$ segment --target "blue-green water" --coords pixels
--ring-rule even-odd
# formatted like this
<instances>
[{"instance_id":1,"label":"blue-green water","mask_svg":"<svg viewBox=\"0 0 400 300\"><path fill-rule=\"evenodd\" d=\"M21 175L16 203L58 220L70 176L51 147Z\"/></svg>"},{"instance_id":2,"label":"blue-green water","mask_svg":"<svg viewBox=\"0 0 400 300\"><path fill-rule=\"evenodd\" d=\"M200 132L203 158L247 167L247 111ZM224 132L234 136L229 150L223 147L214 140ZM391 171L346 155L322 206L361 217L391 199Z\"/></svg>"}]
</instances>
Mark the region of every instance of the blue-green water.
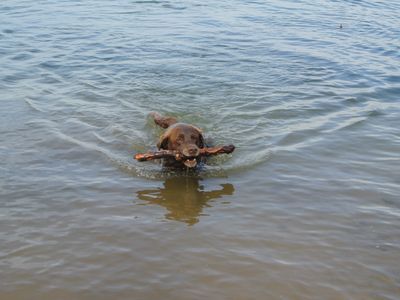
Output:
<instances>
[{"instance_id":1,"label":"blue-green water","mask_svg":"<svg viewBox=\"0 0 400 300\"><path fill-rule=\"evenodd\" d=\"M0 2L0 299L394 299L399 299L400 291L400 4L396 1L225 1L7 1ZM198 177L164 175L159 164L134 162L132 154L154 148L161 131L147 117L152 110L171 115L202 128L206 136L216 144L236 144L234 155L214 158Z\"/></svg>"}]
</instances>

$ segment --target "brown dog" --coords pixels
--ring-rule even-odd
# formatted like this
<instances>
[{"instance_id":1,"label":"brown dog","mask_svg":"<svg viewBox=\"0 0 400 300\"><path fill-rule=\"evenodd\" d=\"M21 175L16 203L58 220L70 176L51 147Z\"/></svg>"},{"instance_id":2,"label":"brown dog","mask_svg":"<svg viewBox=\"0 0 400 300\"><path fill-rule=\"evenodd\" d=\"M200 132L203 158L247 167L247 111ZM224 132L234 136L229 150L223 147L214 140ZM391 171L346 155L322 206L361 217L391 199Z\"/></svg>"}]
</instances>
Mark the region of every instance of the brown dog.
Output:
<instances>
[{"instance_id":1,"label":"brown dog","mask_svg":"<svg viewBox=\"0 0 400 300\"><path fill-rule=\"evenodd\" d=\"M155 123L163 128L167 129L161 137L159 142L157 145L160 150L177 150L185 156L185 160L181 161L178 161L174 159L164 159L164 165L168 167L181 168L187 167L190 168L195 168L202 160L200 156L200 149L205 147L204 139L200 129L190 124L180 123L173 117L164 117L157 113L152 112L150 115L154 120Z\"/></svg>"}]
</instances>

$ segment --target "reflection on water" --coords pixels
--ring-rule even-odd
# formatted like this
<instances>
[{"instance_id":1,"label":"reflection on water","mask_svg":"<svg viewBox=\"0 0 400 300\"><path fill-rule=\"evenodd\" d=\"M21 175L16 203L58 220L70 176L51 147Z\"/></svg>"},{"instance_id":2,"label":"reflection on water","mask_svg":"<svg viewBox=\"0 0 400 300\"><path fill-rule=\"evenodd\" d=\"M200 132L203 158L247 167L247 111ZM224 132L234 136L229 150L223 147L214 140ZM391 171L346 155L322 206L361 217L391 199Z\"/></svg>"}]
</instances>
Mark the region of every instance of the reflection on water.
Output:
<instances>
[{"instance_id":1,"label":"reflection on water","mask_svg":"<svg viewBox=\"0 0 400 300\"><path fill-rule=\"evenodd\" d=\"M180 176L166 179L162 187L154 189L150 189L138 191L137 195L139 199L146 201L150 204L157 204L165 207L169 212L164 216L170 220L175 220L185 222L190 225L196 224L202 214L203 207L211 207L209 201L213 199L217 199L227 195L233 195L235 189L232 184L221 184L222 189L208 191L204 190L204 186L200 184L201 178Z\"/></svg>"}]
</instances>

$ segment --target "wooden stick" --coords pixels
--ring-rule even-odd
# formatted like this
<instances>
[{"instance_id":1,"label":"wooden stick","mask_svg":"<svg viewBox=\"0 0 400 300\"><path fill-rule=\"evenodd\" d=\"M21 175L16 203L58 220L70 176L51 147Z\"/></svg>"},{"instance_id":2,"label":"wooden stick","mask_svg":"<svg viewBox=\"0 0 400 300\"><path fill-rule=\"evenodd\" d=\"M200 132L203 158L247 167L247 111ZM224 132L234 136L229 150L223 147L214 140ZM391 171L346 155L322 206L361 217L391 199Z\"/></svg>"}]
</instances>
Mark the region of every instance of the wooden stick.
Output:
<instances>
[{"instance_id":1,"label":"wooden stick","mask_svg":"<svg viewBox=\"0 0 400 300\"><path fill-rule=\"evenodd\" d=\"M235 146L231 144L232 145L216 146L218 147L204 148L200 149L200 155L207 156L217 155L220 154L228 154L232 153L235 149Z\"/></svg>"},{"instance_id":2,"label":"wooden stick","mask_svg":"<svg viewBox=\"0 0 400 300\"><path fill-rule=\"evenodd\" d=\"M160 150L158 151L153 152L149 152L142 154L138 154L134 155L134 158L139 161L145 161L157 159L172 157L179 161L185 158L183 154L176 150ZM231 153L235 150L235 146L233 145L227 145L223 146L220 146L208 148L204 148L200 149L200 153L199 156L209 156L221 154L227 154Z\"/></svg>"}]
</instances>

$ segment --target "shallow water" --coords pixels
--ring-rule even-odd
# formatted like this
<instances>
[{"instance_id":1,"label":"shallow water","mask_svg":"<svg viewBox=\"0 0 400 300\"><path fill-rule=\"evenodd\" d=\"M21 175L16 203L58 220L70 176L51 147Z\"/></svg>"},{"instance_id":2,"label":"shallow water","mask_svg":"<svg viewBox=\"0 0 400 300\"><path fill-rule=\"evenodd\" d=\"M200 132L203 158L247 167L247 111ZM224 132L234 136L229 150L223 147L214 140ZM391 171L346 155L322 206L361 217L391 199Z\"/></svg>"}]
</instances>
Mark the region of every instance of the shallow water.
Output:
<instances>
[{"instance_id":1,"label":"shallow water","mask_svg":"<svg viewBox=\"0 0 400 300\"><path fill-rule=\"evenodd\" d=\"M0 294L1 299L252 299L399 299L400 291L400 18L398 1L206 1L5 1L0 3ZM161 132L146 116L153 110L199 126L214 144L234 143L237 148L233 155L216 157L198 174L164 174L159 163L138 163L131 158L134 153L153 149Z\"/></svg>"}]
</instances>

